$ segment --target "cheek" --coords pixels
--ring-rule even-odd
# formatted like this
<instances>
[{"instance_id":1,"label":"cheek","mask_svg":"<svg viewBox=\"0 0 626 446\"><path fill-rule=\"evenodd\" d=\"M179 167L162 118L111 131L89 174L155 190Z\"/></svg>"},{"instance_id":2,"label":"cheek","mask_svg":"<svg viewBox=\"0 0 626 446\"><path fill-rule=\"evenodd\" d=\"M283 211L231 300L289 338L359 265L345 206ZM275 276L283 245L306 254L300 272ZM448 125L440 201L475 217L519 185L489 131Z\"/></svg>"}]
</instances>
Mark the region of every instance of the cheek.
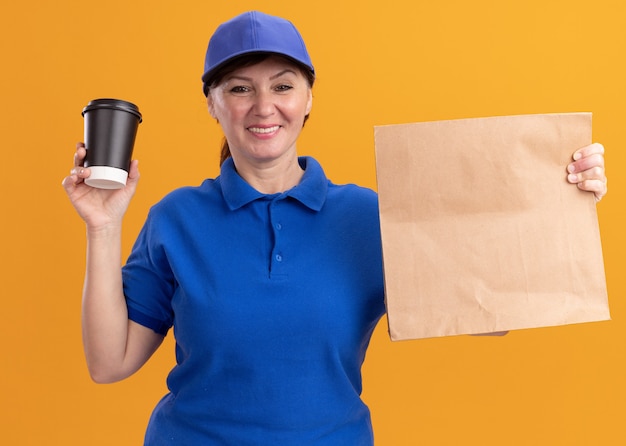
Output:
<instances>
[{"instance_id":1,"label":"cheek","mask_svg":"<svg viewBox=\"0 0 626 446\"><path fill-rule=\"evenodd\" d=\"M223 101L217 100L213 101L209 107L209 111L212 117L217 120L221 123L229 119L229 109L223 105Z\"/></svg>"},{"instance_id":2,"label":"cheek","mask_svg":"<svg viewBox=\"0 0 626 446\"><path fill-rule=\"evenodd\" d=\"M227 136L231 136L245 125L247 113L246 107L236 107L231 104L225 107L216 104L214 108L215 118L219 124L223 132Z\"/></svg>"},{"instance_id":3,"label":"cheek","mask_svg":"<svg viewBox=\"0 0 626 446\"><path fill-rule=\"evenodd\" d=\"M216 89L211 92L208 101L208 107L210 115L215 119L219 121L223 121L227 119L232 113L233 104L228 103L220 90Z\"/></svg>"},{"instance_id":4,"label":"cheek","mask_svg":"<svg viewBox=\"0 0 626 446\"><path fill-rule=\"evenodd\" d=\"M245 115L244 111L235 107L224 107L222 108L216 108L216 115L220 122L220 123L228 125L229 124L233 124L242 120L243 116Z\"/></svg>"},{"instance_id":5,"label":"cheek","mask_svg":"<svg viewBox=\"0 0 626 446\"><path fill-rule=\"evenodd\" d=\"M277 105L277 107L282 114L286 117L291 120L299 120L300 117L307 115L310 111L310 103L307 97L293 97L286 101L284 101Z\"/></svg>"}]
</instances>

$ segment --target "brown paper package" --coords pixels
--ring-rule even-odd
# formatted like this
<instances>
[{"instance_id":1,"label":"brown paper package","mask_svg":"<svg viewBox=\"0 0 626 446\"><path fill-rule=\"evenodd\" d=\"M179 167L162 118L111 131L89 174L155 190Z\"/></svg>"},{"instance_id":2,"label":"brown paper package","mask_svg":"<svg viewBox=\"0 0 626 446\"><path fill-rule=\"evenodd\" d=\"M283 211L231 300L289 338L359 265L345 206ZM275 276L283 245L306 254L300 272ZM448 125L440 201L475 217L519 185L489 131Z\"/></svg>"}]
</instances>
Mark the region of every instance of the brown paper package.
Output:
<instances>
[{"instance_id":1,"label":"brown paper package","mask_svg":"<svg viewBox=\"0 0 626 446\"><path fill-rule=\"evenodd\" d=\"M391 340L399 340L502 331L606 320L610 319L600 236L594 195L567 183L566 168L574 151L591 143L591 113L566 113L465 119L382 126L375 127L376 158L388 322Z\"/></svg>"}]
</instances>

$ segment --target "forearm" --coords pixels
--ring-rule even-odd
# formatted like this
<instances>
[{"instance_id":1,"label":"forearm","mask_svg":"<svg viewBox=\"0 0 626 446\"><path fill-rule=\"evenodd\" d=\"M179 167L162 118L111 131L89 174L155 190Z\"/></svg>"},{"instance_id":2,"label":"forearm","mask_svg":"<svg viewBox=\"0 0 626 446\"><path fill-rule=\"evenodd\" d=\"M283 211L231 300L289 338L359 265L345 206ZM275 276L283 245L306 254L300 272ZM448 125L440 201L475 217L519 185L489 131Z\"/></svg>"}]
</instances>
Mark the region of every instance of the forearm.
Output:
<instances>
[{"instance_id":1,"label":"forearm","mask_svg":"<svg viewBox=\"0 0 626 446\"><path fill-rule=\"evenodd\" d=\"M128 338L128 315L122 286L121 263L121 224L96 231L87 229L87 257L82 309L83 342L88 367L93 379L99 382L106 382L123 378Z\"/></svg>"}]
</instances>

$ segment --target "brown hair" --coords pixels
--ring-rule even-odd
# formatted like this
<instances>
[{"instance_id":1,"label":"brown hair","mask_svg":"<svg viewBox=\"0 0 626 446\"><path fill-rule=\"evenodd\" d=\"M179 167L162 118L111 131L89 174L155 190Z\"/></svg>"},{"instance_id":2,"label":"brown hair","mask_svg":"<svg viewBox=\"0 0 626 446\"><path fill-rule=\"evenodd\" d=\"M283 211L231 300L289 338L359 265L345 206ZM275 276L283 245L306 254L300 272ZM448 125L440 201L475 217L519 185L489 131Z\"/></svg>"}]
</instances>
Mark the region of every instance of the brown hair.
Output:
<instances>
[{"instance_id":1,"label":"brown hair","mask_svg":"<svg viewBox=\"0 0 626 446\"><path fill-rule=\"evenodd\" d=\"M315 80L315 75L305 66L287 57L270 53L257 53L252 55L248 54L231 60L221 67L206 81L204 89L206 95L208 96L210 89L215 87L227 76L238 69L255 65L263 61L272 56L276 56L280 57L286 61L297 66L306 79L311 89ZM220 166L231 156L229 146L225 137L222 143L220 155ZM303 125L309 119L308 113L304 118Z\"/></svg>"}]
</instances>

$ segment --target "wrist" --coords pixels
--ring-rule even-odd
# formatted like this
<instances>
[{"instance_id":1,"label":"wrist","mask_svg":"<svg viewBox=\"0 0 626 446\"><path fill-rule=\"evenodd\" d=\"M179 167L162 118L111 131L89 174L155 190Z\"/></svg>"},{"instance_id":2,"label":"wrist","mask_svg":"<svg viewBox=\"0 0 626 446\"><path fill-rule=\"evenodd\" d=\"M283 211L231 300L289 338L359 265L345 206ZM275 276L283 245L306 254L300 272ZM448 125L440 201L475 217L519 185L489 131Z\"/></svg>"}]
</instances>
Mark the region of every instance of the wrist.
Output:
<instances>
[{"instance_id":1,"label":"wrist","mask_svg":"<svg viewBox=\"0 0 626 446\"><path fill-rule=\"evenodd\" d=\"M112 222L110 223L95 225L86 224L86 232L88 240L93 240L104 239L108 240L112 238L120 238L122 230L122 226L121 222Z\"/></svg>"}]
</instances>

